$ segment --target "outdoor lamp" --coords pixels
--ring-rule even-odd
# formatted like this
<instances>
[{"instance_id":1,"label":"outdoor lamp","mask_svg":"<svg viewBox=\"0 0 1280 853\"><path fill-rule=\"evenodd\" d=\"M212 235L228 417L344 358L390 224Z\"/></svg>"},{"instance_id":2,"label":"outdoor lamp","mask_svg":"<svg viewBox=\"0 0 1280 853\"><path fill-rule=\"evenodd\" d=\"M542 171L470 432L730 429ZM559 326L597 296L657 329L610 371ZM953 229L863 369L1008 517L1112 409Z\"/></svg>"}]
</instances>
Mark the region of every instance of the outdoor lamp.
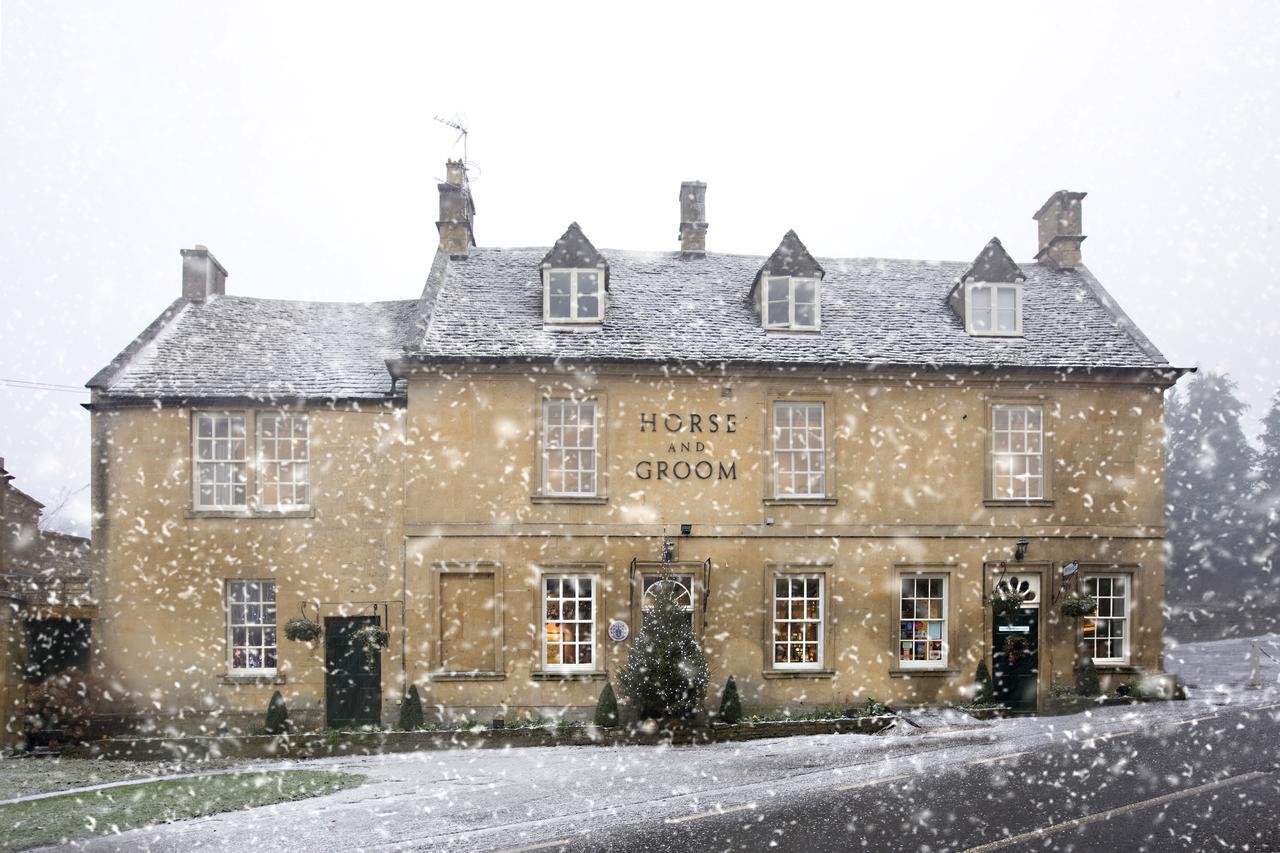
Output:
<instances>
[{"instance_id":1,"label":"outdoor lamp","mask_svg":"<svg viewBox=\"0 0 1280 853\"><path fill-rule=\"evenodd\" d=\"M1017 540L1014 556L1016 561L1022 561L1026 554L1029 542L1026 538Z\"/></svg>"}]
</instances>

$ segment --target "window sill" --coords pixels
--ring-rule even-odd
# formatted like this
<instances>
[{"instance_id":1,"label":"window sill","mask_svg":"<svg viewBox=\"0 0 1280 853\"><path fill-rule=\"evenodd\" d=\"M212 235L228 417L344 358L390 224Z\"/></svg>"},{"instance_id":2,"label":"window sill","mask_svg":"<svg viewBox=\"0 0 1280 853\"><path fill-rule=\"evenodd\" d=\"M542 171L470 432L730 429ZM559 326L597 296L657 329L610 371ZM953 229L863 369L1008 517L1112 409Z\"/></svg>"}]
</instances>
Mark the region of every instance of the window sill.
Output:
<instances>
[{"instance_id":1,"label":"window sill","mask_svg":"<svg viewBox=\"0 0 1280 853\"><path fill-rule=\"evenodd\" d=\"M1055 502L1051 499L993 499L989 498L984 500L984 506L989 507L1052 507Z\"/></svg>"},{"instance_id":2,"label":"window sill","mask_svg":"<svg viewBox=\"0 0 1280 853\"><path fill-rule=\"evenodd\" d=\"M242 509L238 510L220 509L201 510L188 508L184 512L184 518L189 519L222 519L315 518L314 508L291 510L260 510Z\"/></svg>"},{"instance_id":3,"label":"window sill","mask_svg":"<svg viewBox=\"0 0 1280 853\"><path fill-rule=\"evenodd\" d=\"M604 671L544 671L533 671L530 676L533 681L563 682L570 681L599 681L607 679L608 673Z\"/></svg>"},{"instance_id":4,"label":"window sill","mask_svg":"<svg viewBox=\"0 0 1280 853\"><path fill-rule=\"evenodd\" d=\"M557 504L580 505L603 505L608 503L608 498L604 495L591 496L585 495L580 496L564 495L535 494L530 496L530 501L535 504Z\"/></svg>"},{"instance_id":5,"label":"window sill","mask_svg":"<svg viewBox=\"0 0 1280 853\"><path fill-rule=\"evenodd\" d=\"M1136 674L1142 671L1142 667L1126 663L1095 663L1095 668L1098 673L1103 674Z\"/></svg>"},{"instance_id":6,"label":"window sill","mask_svg":"<svg viewBox=\"0 0 1280 853\"><path fill-rule=\"evenodd\" d=\"M894 678L933 677L949 677L960 673L959 668L949 667L922 667L918 668L895 668L889 670L889 677Z\"/></svg>"},{"instance_id":7,"label":"window sill","mask_svg":"<svg viewBox=\"0 0 1280 853\"><path fill-rule=\"evenodd\" d=\"M832 679L835 675L834 670L820 669L799 669L791 670L767 669L762 672L762 676L766 679L803 679L807 678L826 679Z\"/></svg>"},{"instance_id":8,"label":"window sill","mask_svg":"<svg viewBox=\"0 0 1280 853\"><path fill-rule=\"evenodd\" d=\"M287 683L284 674L278 673L244 674L224 673L220 678L220 682L225 685L281 685Z\"/></svg>"},{"instance_id":9,"label":"window sill","mask_svg":"<svg viewBox=\"0 0 1280 853\"><path fill-rule=\"evenodd\" d=\"M437 672L429 674L428 679L433 682L463 682L486 681L501 681L506 679L506 672L482 671L474 672Z\"/></svg>"},{"instance_id":10,"label":"window sill","mask_svg":"<svg viewBox=\"0 0 1280 853\"><path fill-rule=\"evenodd\" d=\"M550 332L563 332L574 333L593 332L603 329L603 320L580 320L576 321L550 320L544 319L543 330Z\"/></svg>"},{"instance_id":11,"label":"window sill","mask_svg":"<svg viewBox=\"0 0 1280 853\"><path fill-rule=\"evenodd\" d=\"M837 498L816 497L778 498L764 498L763 505L768 506L835 506L838 502Z\"/></svg>"}]
</instances>

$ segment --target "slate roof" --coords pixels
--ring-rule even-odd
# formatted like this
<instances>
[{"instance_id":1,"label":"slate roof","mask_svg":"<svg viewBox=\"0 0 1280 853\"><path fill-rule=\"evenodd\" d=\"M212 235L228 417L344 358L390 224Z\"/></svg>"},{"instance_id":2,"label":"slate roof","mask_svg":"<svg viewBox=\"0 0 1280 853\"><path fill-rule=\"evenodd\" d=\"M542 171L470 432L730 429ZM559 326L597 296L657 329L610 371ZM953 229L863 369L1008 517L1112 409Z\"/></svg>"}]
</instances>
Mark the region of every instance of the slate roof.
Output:
<instances>
[{"instance_id":1,"label":"slate roof","mask_svg":"<svg viewBox=\"0 0 1280 853\"><path fill-rule=\"evenodd\" d=\"M685 259L678 254L602 250L610 264L612 284L602 328L585 331L544 330L538 265L546 248L474 248L467 260L450 260L413 359L545 359L668 362L938 366L997 366L1066 369L1168 369L1168 362L1133 325L1087 269L1057 270L1038 264L1024 265L1024 338L971 337L946 301L949 290L972 263L873 259L817 259L826 273L822 286L821 333L766 333L746 298L764 257L708 253L704 258Z\"/></svg>"},{"instance_id":2,"label":"slate roof","mask_svg":"<svg viewBox=\"0 0 1280 853\"><path fill-rule=\"evenodd\" d=\"M947 302L948 292L973 263L872 259L813 259L823 269L821 333L765 333L747 297L766 257L710 253L698 259L678 254L604 250L612 281L603 326L568 331L543 328L539 265L548 248L479 248L462 260L437 256L422 299L367 303L324 303L216 295L203 302L179 299L88 385L107 397L129 399L386 400L393 383L387 363L471 360L580 360L621 362L941 367L1027 367L1057 369L1172 369L1087 270L1057 270L1036 263L1024 264L1024 338L970 337Z\"/></svg>"},{"instance_id":3,"label":"slate roof","mask_svg":"<svg viewBox=\"0 0 1280 853\"><path fill-rule=\"evenodd\" d=\"M182 299L170 307L171 318L154 326L88 384L111 396L136 398L245 397L268 399L384 399L392 386L385 360L401 355L404 345L418 336L419 300L364 303L305 302L216 295L203 303Z\"/></svg>"}]
</instances>

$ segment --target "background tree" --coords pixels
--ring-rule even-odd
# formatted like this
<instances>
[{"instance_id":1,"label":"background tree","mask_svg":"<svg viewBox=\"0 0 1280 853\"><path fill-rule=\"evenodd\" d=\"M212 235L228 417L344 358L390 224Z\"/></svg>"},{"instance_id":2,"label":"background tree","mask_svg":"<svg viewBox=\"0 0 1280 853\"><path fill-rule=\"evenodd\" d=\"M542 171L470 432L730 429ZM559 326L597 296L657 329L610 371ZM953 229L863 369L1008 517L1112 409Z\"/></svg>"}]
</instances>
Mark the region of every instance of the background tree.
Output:
<instances>
[{"instance_id":1,"label":"background tree","mask_svg":"<svg viewBox=\"0 0 1280 853\"><path fill-rule=\"evenodd\" d=\"M641 718L669 719L691 717L701 710L709 677L708 667L687 615L677 600L674 582L665 577L652 587L652 605L644 611L641 630L632 645L627 665L619 673L620 687L628 699L639 711Z\"/></svg>"},{"instance_id":2,"label":"background tree","mask_svg":"<svg viewBox=\"0 0 1280 853\"><path fill-rule=\"evenodd\" d=\"M1260 517L1257 554L1259 566L1269 575L1272 591L1280 584L1280 390L1273 396L1270 409L1263 420L1262 449L1259 455L1256 489L1258 513Z\"/></svg>"},{"instance_id":3,"label":"background tree","mask_svg":"<svg viewBox=\"0 0 1280 853\"><path fill-rule=\"evenodd\" d=\"M1183 387L1170 395L1166 407L1166 517L1168 529L1167 596L1172 602L1204 601L1217 596L1235 600L1250 586L1249 579L1255 575L1250 559L1254 552L1256 516L1252 509L1254 486L1252 471L1256 454L1245 437L1239 421L1247 406L1237 397L1235 382L1225 375L1208 372L1192 375Z\"/></svg>"}]
</instances>

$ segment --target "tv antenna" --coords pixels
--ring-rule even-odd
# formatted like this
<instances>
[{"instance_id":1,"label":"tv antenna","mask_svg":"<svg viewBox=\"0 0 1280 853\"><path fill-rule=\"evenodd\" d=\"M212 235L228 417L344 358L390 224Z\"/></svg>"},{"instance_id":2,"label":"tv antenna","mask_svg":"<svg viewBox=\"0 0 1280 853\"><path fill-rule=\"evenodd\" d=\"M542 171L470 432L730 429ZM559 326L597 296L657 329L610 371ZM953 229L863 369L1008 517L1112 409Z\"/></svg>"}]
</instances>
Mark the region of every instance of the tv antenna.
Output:
<instances>
[{"instance_id":1,"label":"tv antenna","mask_svg":"<svg viewBox=\"0 0 1280 853\"><path fill-rule=\"evenodd\" d=\"M463 160L464 164L468 163L467 148L467 144L468 130L463 123L463 117L459 114L452 120L447 119L440 116L434 116L434 121L458 131L459 135L455 141L455 145L461 140L463 149Z\"/></svg>"}]
</instances>

